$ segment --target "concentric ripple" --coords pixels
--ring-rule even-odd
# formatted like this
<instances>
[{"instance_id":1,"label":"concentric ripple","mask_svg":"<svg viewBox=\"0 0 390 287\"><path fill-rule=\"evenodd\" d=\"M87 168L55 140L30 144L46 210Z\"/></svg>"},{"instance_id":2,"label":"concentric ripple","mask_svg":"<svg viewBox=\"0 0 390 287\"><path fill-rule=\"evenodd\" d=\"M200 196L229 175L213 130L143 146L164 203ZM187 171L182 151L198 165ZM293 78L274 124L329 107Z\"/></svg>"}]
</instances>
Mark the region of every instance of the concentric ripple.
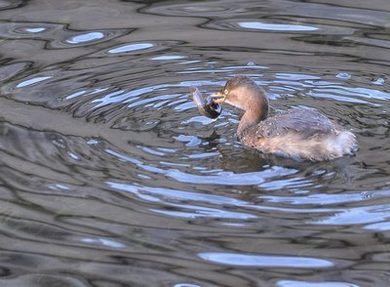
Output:
<instances>
[{"instance_id":1,"label":"concentric ripple","mask_svg":"<svg viewBox=\"0 0 390 287\"><path fill-rule=\"evenodd\" d=\"M0 286L172 286L179 287L212 286L360 286L387 286L389 275L389 232L390 228L389 133L390 90L388 72L388 10L380 2L330 4L293 1L147 1L45 1L0 1L2 17L0 24L0 212ZM268 93L272 114L296 106L315 108L357 135L360 148L357 155L328 162L300 162L261 153L243 146L235 137L241 111L225 105L219 118L213 120L199 115L189 90L196 86L204 95L220 90L228 79L239 74L249 76Z\"/></svg>"},{"instance_id":2,"label":"concentric ripple","mask_svg":"<svg viewBox=\"0 0 390 287\"><path fill-rule=\"evenodd\" d=\"M124 35L131 32L133 29L119 29L113 30L107 29L103 29L99 31L78 31L72 30L62 24L25 22L4 22L0 24L0 38L7 39L19 39L17 40L27 39L43 41L48 43L47 48L55 49L72 48L105 42Z\"/></svg>"}]
</instances>

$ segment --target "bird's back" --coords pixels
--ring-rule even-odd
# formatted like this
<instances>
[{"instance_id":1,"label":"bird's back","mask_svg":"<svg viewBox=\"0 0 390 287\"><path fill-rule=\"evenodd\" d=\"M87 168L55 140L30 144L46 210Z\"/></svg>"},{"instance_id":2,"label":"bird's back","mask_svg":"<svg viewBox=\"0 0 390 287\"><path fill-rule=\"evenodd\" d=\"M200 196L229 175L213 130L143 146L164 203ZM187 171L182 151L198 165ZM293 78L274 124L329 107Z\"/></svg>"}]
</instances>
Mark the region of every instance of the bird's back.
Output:
<instances>
[{"instance_id":1,"label":"bird's back","mask_svg":"<svg viewBox=\"0 0 390 287\"><path fill-rule=\"evenodd\" d=\"M357 148L356 137L350 132L345 130L340 126L315 109L305 108L293 108L284 113L280 113L268 118L256 125L250 127L242 135L240 139L243 143L258 149L263 152L279 154L285 156L300 159L320 160L331 159L347 154L353 154Z\"/></svg>"},{"instance_id":2,"label":"bird's back","mask_svg":"<svg viewBox=\"0 0 390 287\"><path fill-rule=\"evenodd\" d=\"M277 114L264 120L257 125L257 137L270 137L281 136L291 132L299 134L303 138L308 138L318 134L325 134L336 133L341 128L339 126L317 110L309 108L292 108L286 112Z\"/></svg>"}]
</instances>

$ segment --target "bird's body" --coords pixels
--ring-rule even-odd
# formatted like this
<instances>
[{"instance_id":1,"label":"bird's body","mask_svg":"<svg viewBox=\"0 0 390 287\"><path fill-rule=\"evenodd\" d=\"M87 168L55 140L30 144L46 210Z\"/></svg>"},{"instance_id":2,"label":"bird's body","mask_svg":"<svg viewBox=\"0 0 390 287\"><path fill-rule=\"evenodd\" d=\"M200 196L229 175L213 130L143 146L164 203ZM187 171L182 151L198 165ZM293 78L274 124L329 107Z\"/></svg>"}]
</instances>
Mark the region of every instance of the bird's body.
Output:
<instances>
[{"instance_id":1,"label":"bird's body","mask_svg":"<svg viewBox=\"0 0 390 287\"><path fill-rule=\"evenodd\" d=\"M340 157L344 155L352 155L357 149L356 139L354 135L329 119L315 109L301 108L292 108L286 112L277 114L247 128L242 131L238 136L241 142L246 145L255 148L264 153L271 153L287 157L298 159L307 159L315 161L328 160Z\"/></svg>"},{"instance_id":2,"label":"bird's body","mask_svg":"<svg viewBox=\"0 0 390 287\"><path fill-rule=\"evenodd\" d=\"M241 119L238 127L237 134L239 139L243 144L254 148L262 152L275 154L296 159L305 159L314 161L329 160L337 158L345 155L351 155L355 153L358 147L355 135L331 120L316 109L308 108L292 108L285 112L280 113L268 118L268 100L263 89L257 86L249 77L241 76L229 80L221 91L213 96L216 103L221 103L225 102L229 104L244 110L244 114Z\"/></svg>"}]
</instances>

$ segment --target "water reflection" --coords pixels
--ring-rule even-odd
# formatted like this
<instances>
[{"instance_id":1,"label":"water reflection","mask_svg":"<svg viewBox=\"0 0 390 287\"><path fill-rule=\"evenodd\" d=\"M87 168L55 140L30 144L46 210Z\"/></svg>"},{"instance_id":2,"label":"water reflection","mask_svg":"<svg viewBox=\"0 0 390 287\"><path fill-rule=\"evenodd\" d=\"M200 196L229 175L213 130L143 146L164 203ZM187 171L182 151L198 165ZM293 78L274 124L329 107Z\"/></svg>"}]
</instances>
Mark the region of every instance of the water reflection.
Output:
<instances>
[{"instance_id":1,"label":"water reflection","mask_svg":"<svg viewBox=\"0 0 390 287\"><path fill-rule=\"evenodd\" d=\"M39 40L48 42L48 46L52 49L60 49L93 44L104 42L126 34L132 32L134 29L103 29L100 31L80 31L69 29L67 25L52 22L48 23L37 22L33 21L19 22L11 22L13 23L6 22L0 23L0 37L7 39L22 39Z\"/></svg>"},{"instance_id":2,"label":"water reflection","mask_svg":"<svg viewBox=\"0 0 390 287\"><path fill-rule=\"evenodd\" d=\"M81 34L74 36L73 36L69 39L66 40L67 43L74 44L79 44L87 42L96 41L100 39L104 38L104 34L100 32L88 32L90 33Z\"/></svg>"},{"instance_id":3,"label":"water reflection","mask_svg":"<svg viewBox=\"0 0 390 287\"><path fill-rule=\"evenodd\" d=\"M204 260L228 265L239 266L251 267L286 268L313 268L318 269L334 267L334 264L331 262L323 259L296 257L275 256L269 255L256 255L225 253L211 252L198 254Z\"/></svg>"},{"instance_id":4,"label":"water reflection","mask_svg":"<svg viewBox=\"0 0 390 287\"><path fill-rule=\"evenodd\" d=\"M35 84L46 80L52 78L52 76L42 76L40 77L35 77L31 79L21 82L16 85L16 88L22 88L28 86L34 85Z\"/></svg>"},{"instance_id":5,"label":"water reflection","mask_svg":"<svg viewBox=\"0 0 390 287\"><path fill-rule=\"evenodd\" d=\"M187 58L185 57L187 56L175 55L160 55L162 56L158 56L151 59L154 60L167 61L172 60L179 60Z\"/></svg>"},{"instance_id":6,"label":"water reflection","mask_svg":"<svg viewBox=\"0 0 390 287\"><path fill-rule=\"evenodd\" d=\"M113 54L130 52L147 49L152 48L154 45L151 43L138 43L136 44L129 44L125 45L115 48L109 50L108 53L112 53Z\"/></svg>"},{"instance_id":7,"label":"water reflection","mask_svg":"<svg viewBox=\"0 0 390 287\"><path fill-rule=\"evenodd\" d=\"M285 280L281 280L279 281L278 281L276 286L281 287L358 287L360 286L355 284L344 282L307 282L303 281Z\"/></svg>"},{"instance_id":8,"label":"water reflection","mask_svg":"<svg viewBox=\"0 0 390 287\"><path fill-rule=\"evenodd\" d=\"M301 25L289 24L277 24L273 23L253 22L238 22L238 25L243 28L250 29L262 30L277 31L314 31L318 30L318 28L310 26Z\"/></svg>"},{"instance_id":9,"label":"water reflection","mask_svg":"<svg viewBox=\"0 0 390 287\"><path fill-rule=\"evenodd\" d=\"M0 23L0 33L2 49L0 72L0 218L3 247L0 262L0 286L11 286L191 286L388 286L389 178L389 129L388 32L388 13L379 2L338 5L286 0L265 2L243 1L125 1L100 4L85 2L53 0L49 2L0 1L0 8L4 21ZM295 106L314 107L357 134L361 148L356 157L317 163L298 162L259 153L241 145L235 137L240 111L227 107L216 121L199 115L188 91L195 86L205 93L217 91L235 74L249 75L268 92L273 112Z\"/></svg>"},{"instance_id":10,"label":"water reflection","mask_svg":"<svg viewBox=\"0 0 390 287\"><path fill-rule=\"evenodd\" d=\"M25 27L27 28L23 28L20 30L25 31L29 33L39 33L44 31L48 29L45 27L27 27L29 28Z\"/></svg>"}]
</instances>

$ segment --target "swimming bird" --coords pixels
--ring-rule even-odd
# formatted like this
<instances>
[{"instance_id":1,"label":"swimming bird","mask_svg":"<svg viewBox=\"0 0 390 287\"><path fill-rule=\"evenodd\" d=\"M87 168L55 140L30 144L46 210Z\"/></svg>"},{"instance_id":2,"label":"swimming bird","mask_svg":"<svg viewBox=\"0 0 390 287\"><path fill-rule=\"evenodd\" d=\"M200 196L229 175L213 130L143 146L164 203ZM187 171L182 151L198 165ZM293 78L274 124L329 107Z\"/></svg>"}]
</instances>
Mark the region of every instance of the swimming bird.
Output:
<instances>
[{"instance_id":1,"label":"swimming bird","mask_svg":"<svg viewBox=\"0 0 390 287\"><path fill-rule=\"evenodd\" d=\"M299 107L291 108L284 112L278 113L272 117L268 117L269 111L269 102L265 91L260 87L250 78L246 76L237 76L227 81L222 90L211 95L214 105L219 104L226 103L245 111L240 120L237 131L238 139L245 145L256 149L264 153L269 153L291 158L298 160L308 160L315 161L330 160L341 157L345 155L354 155L358 148L356 136L315 109Z\"/></svg>"}]
</instances>

